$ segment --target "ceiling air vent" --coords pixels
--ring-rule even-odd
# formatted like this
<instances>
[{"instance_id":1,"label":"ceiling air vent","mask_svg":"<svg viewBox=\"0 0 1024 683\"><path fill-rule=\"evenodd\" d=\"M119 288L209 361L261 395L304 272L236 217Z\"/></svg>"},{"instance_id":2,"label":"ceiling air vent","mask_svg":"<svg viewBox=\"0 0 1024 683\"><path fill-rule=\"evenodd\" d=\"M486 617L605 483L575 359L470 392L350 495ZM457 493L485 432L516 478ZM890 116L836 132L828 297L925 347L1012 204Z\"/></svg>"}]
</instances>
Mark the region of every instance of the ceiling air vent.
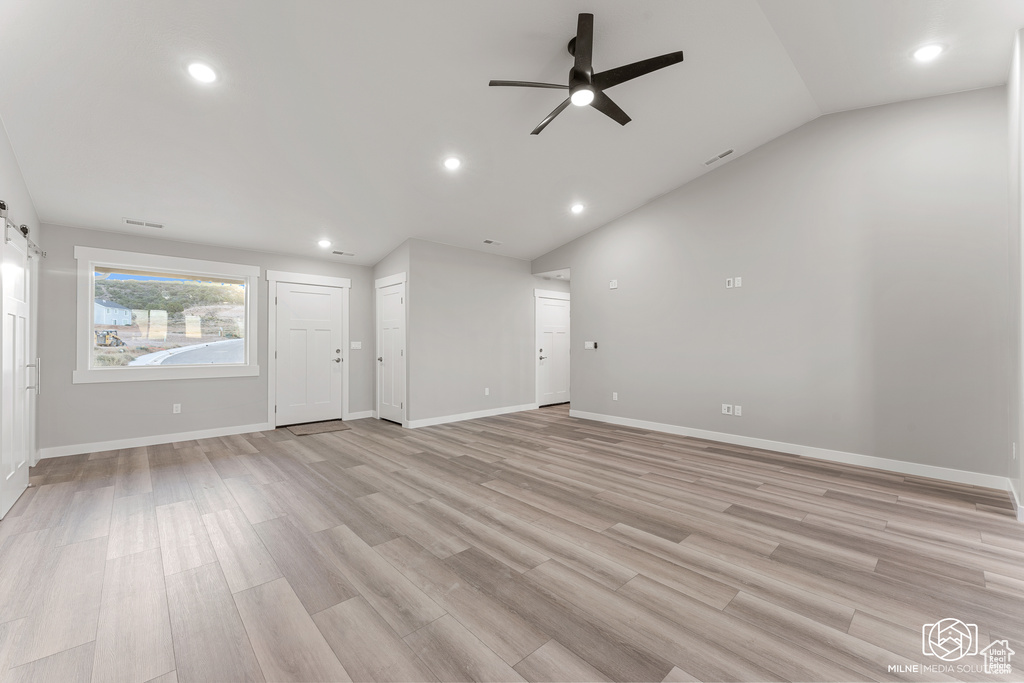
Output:
<instances>
[{"instance_id":1,"label":"ceiling air vent","mask_svg":"<svg viewBox=\"0 0 1024 683\"><path fill-rule=\"evenodd\" d=\"M355 254L350 252L338 251L333 251L332 253L336 255L343 256L354 256Z\"/></svg>"},{"instance_id":2,"label":"ceiling air vent","mask_svg":"<svg viewBox=\"0 0 1024 683\"><path fill-rule=\"evenodd\" d=\"M484 242L482 243L493 246L500 246L503 244L502 242L490 239L486 239L482 241Z\"/></svg>"},{"instance_id":3,"label":"ceiling air vent","mask_svg":"<svg viewBox=\"0 0 1024 683\"><path fill-rule=\"evenodd\" d=\"M719 154L704 162L704 165L709 166L722 159L734 153L734 149L729 149Z\"/></svg>"},{"instance_id":4,"label":"ceiling air vent","mask_svg":"<svg viewBox=\"0 0 1024 683\"><path fill-rule=\"evenodd\" d=\"M138 227L143 227L160 229L164 228L164 224L123 217L122 222L127 225Z\"/></svg>"}]
</instances>

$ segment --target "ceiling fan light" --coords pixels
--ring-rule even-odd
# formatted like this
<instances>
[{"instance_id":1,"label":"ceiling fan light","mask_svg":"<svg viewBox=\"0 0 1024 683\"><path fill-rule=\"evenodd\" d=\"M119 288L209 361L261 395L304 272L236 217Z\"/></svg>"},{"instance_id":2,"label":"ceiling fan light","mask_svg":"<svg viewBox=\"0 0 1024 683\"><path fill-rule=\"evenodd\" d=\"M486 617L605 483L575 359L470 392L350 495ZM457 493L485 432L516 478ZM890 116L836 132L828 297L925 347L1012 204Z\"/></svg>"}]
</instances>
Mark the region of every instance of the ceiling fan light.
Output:
<instances>
[{"instance_id":1,"label":"ceiling fan light","mask_svg":"<svg viewBox=\"0 0 1024 683\"><path fill-rule=\"evenodd\" d=\"M571 93L571 103L577 106L585 106L591 104L594 99L594 91L588 86L580 86Z\"/></svg>"},{"instance_id":2,"label":"ceiling fan light","mask_svg":"<svg viewBox=\"0 0 1024 683\"><path fill-rule=\"evenodd\" d=\"M459 158L452 156L454 157L449 157L444 160L444 166L449 170L457 170L461 165L461 161Z\"/></svg>"},{"instance_id":3,"label":"ceiling fan light","mask_svg":"<svg viewBox=\"0 0 1024 683\"><path fill-rule=\"evenodd\" d=\"M322 239L318 241L318 245L322 248L327 248L331 246L332 242L326 239Z\"/></svg>"},{"instance_id":4,"label":"ceiling fan light","mask_svg":"<svg viewBox=\"0 0 1024 683\"><path fill-rule=\"evenodd\" d=\"M583 204L577 203L571 206L571 212L575 214L579 214L583 212L585 208Z\"/></svg>"}]
</instances>

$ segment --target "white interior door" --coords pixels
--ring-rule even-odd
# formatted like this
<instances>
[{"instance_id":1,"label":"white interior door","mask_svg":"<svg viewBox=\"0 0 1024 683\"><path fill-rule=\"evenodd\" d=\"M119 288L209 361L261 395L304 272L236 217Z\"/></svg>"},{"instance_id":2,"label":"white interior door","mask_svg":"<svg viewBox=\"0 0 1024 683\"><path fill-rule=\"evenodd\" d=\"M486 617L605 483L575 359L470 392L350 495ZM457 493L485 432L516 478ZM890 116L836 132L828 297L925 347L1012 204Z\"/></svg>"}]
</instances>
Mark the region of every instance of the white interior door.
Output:
<instances>
[{"instance_id":1,"label":"white interior door","mask_svg":"<svg viewBox=\"0 0 1024 683\"><path fill-rule=\"evenodd\" d=\"M547 298L539 295L536 299L537 361L537 399L539 406L570 402L569 379L570 355L570 301L566 298Z\"/></svg>"},{"instance_id":2,"label":"white interior door","mask_svg":"<svg viewBox=\"0 0 1024 683\"><path fill-rule=\"evenodd\" d=\"M0 358L2 377L0 392L0 519L6 514L27 487L29 475L32 427L29 390L30 296L30 282L27 241L17 231L4 228L7 238L1 246L2 262L0 269L0 292L2 296L2 316Z\"/></svg>"},{"instance_id":3,"label":"white interior door","mask_svg":"<svg viewBox=\"0 0 1024 683\"><path fill-rule=\"evenodd\" d=\"M377 322L378 327L377 340L378 389L377 394L377 417L401 423L405 421L406 379L405 342L405 282L376 288Z\"/></svg>"},{"instance_id":4,"label":"white interior door","mask_svg":"<svg viewBox=\"0 0 1024 683\"><path fill-rule=\"evenodd\" d=\"M343 368L343 324L344 316L343 289L335 287L278 282L276 294L276 425L286 425L342 418Z\"/></svg>"}]
</instances>

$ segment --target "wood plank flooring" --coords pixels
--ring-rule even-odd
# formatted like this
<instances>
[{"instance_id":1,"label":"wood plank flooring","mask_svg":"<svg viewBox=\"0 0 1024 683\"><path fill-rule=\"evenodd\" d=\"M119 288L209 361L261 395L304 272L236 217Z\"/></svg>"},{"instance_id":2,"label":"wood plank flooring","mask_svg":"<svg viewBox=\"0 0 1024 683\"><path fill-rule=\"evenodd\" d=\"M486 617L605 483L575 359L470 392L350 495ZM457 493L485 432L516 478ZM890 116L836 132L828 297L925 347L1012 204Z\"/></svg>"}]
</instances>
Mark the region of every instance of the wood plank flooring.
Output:
<instances>
[{"instance_id":1,"label":"wood plank flooring","mask_svg":"<svg viewBox=\"0 0 1024 683\"><path fill-rule=\"evenodd\" d=\"M121 683L216 681L847 681L1024 680L1024 526L1016 522L1003 492L575 419L561 406L412 431L377 420L352 421L350 431L298 437L285 430L47 459L30 471L33 485L0 524L0 680ZM948 617L977 625L979 646L1007 638L1017 657L1011 675L985 675L980 654L950 664L922 653L922 626Z\"/></svg>"}]
</instances>

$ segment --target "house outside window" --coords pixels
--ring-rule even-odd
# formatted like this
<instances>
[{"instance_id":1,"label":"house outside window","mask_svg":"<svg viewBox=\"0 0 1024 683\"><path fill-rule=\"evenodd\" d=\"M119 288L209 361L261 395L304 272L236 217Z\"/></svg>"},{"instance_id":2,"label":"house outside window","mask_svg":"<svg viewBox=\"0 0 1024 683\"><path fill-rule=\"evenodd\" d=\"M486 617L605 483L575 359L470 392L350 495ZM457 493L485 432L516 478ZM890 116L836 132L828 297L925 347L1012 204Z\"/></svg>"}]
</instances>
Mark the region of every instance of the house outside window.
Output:
<instances>
[{"instance_id":1,"label":"house outside window","mask_svg":"<svg viewBox=\"0 0 1024 683\"><path fill-rule=\"evenodd\" d=\"M94 322L98 325L115 325L126 326L131 325L132 317L132 310L116 302L99 299L94 299Z\"/></svg>"}]
</instances>

